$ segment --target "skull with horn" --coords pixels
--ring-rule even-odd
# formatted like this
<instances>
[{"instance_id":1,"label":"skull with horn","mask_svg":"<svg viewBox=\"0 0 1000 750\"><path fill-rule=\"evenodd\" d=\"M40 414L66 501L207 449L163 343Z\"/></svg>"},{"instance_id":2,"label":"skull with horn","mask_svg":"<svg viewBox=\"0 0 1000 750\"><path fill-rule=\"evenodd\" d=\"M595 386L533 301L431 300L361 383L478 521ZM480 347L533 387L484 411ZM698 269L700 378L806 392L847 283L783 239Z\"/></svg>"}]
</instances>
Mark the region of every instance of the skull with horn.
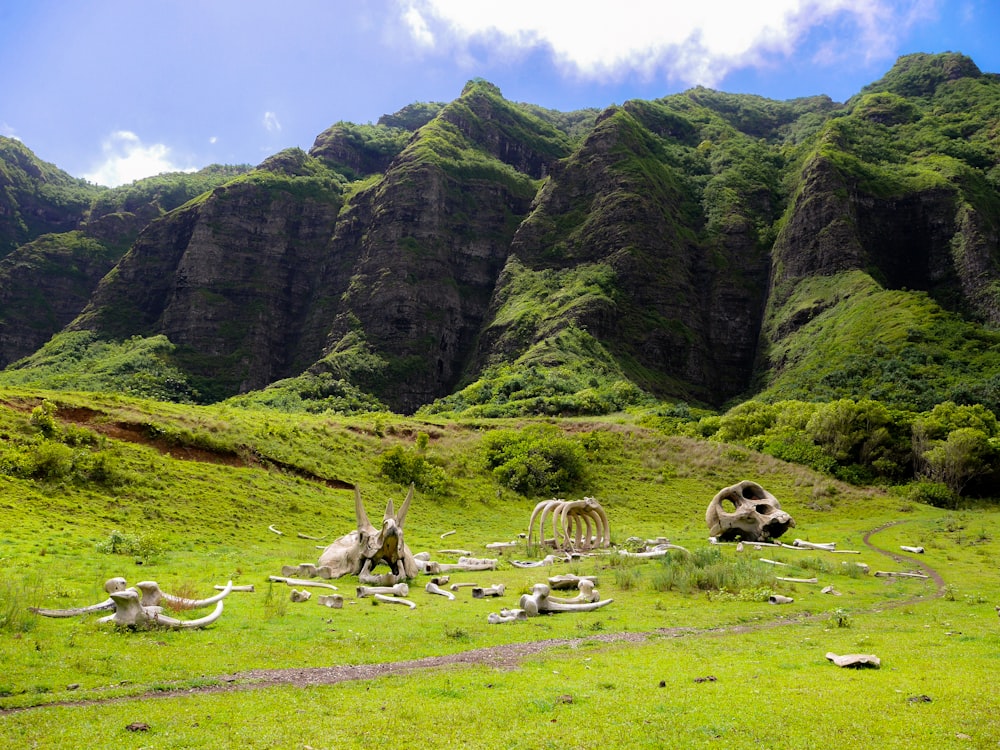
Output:
<instances>
[{"instance_id":1,"label":"skull with horn","mask_svg":"<svg viewBox=\"0 0 1000 750\"><path fill-rule=\"evenodd\" d=\"M387 503L381 525L378 529L369 521L359 490L354 488L357 529L337 539L321 553L317 567L333 579L346 575L358 575L361 582L389 585L408 578L415 578L418 572L417 564L403 537L403 524L412 499L414 489L412 484L403 503L397 513L391 498ZM381 564L387 565L391 573L379 575L373 572L374 568Z\"/></svg>"}]
</instances>

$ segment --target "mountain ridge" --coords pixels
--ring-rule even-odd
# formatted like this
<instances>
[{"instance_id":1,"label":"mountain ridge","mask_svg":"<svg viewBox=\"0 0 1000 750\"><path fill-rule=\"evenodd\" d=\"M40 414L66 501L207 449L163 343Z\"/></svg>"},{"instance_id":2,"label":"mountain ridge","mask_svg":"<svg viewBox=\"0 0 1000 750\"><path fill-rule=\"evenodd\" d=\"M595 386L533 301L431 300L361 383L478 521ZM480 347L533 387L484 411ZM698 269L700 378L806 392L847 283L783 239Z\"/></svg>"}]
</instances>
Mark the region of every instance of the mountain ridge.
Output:
<instances>
[{"instance_id":1,"label":"mountain ridge","mask_svg":"<svg viewBox=\"0 0 1000 750\"><path fill-rule=\"evenodd\" d=\"M71 181L48 168L24 169L27 149L4 142L7 216L19 216L23 197L48 174L76 196L48 225L5 224L8 247L0 273L0 382L52 383L51 354L69 334L122 343L165 337L161 373L144 371L153 393L184 399L215 401L242 394L317 409L379 404L400 412L455 410L481 414L609 412L649 398L718 408L743 398L836 397L888 392L885 384L861 385L850 350L884 352L871 361L905 363L890 401L909 409L961 397L1000 407L992 372L992 331L1000 322L1000 138L990 124L1000 112L1000 79L962 55L909 55L842 106L821 95L783 102L698 88L662 98L567 114L507 101L495 85L474 78L453 102L410 105L373 125L335 124L318 135L309 152L289 148L254 167L214 168L171 193L110 211L109 195L143 194L145 180L110 194ZM962 377L938 361L944 336L983 341L982 356L964 353ZM26 288L62 300L58 314L23 308ZM85 258L103 258L69 290L52 285ZM871 300L879 299L881 327L871 327ZM21 258L41 256L48 262L24 265Z\"/></svg>"}]
</instances>

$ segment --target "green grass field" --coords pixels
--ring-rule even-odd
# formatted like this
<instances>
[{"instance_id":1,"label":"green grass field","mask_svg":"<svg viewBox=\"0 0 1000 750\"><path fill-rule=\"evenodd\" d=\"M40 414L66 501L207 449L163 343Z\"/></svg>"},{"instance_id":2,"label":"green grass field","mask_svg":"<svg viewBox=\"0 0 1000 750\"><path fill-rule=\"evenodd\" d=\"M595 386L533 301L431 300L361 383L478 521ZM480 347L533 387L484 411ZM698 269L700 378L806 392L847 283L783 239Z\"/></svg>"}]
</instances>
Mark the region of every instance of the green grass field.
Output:
<instances>
[{"instance_id":1,"label":"green grass field","mask_svg":"<svg viewBox=\"0 0 1000 750\"><path fill-rule=\"evenodd\" d=\"M396 446L421 453L443 480L415 495L405 529L410 548L453 563L456 548L492 558L486 543L519 539L540 496L523 497L499 485L483 466L478 445L489 429L518 427L515 422L435 423L382 415L340 420L218 407L184 407L103 396L6 391L0 394L0 433L4 439L0 481L0 748L330 748L408 745L424 748L499 748L715 747L738 748L983 748L1000 746L1000 689L995 678L1000 654L998 510L992 505L948 511L908 502L887 489L857 488L741 448L657 434L620 419L550 422L588 448L585 483L565 497L593 496L608 512L614 541L663 536L691 551L643 561L613 552L551 567L523 570L508 561L542 557L522 545L501 556L497 571L452 574L452 582L505 583L504 598L477 600L463 587L453 601L424 592L425 576L411 582L412 609L354 598L355 580L339 579L344 609L328 608L289 599L290 587L267 580L285 565L317 561L319 546L353 529L353 493L345 485L357 482L372 518L407 490L379 473L379 457ZM67 608L101 602L105 579L155 580L168 592L205 598L228 580L256 587L253 593L231 593L220 620L203 630L119 632L91 617L56 619L31 615L28 606ZM703 512L718 489L751 478L775 494L797 522L782 541L836 542L838 552L708 545ZM503 625L488 625L487 614L512 606L536 583L566 572L597 576L600 595L614 602L594 612L556 614ZM844 669L826 660L826 652L875 654L881 669ZM45 440L31 411L45 399L57 407ZM324 669L354 666L358 674L330 685ZM875 577L874 571L935 573L942 579ZM768 591L795 599L788 605L767 604ZM818 579L816 584L780 582L775 576ZM904 553L899 546L924 546L923 555Z\"/></svg>"}]
</instances>

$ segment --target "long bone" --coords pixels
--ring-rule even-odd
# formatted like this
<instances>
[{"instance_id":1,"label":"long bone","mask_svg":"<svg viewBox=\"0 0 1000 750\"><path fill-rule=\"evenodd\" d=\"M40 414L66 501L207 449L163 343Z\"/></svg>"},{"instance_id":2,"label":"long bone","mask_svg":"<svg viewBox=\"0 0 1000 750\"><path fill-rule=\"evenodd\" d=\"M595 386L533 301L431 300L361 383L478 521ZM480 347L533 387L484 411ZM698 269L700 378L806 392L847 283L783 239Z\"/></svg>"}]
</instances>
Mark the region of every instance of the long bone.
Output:
<instances>
[{"instance_id":1,"label":"long bone","mask_svg":"<svg viewBox=\"0 0 1000 750\"><path fill-rule=\"evenodd\" d=\"M369 596L384 595L399 597L403 597L407 596L409 592L409 586L405 583L401 582L391 586L358 586L356 590L357 597L361 598Z\"/></svg>"}]
</instances>

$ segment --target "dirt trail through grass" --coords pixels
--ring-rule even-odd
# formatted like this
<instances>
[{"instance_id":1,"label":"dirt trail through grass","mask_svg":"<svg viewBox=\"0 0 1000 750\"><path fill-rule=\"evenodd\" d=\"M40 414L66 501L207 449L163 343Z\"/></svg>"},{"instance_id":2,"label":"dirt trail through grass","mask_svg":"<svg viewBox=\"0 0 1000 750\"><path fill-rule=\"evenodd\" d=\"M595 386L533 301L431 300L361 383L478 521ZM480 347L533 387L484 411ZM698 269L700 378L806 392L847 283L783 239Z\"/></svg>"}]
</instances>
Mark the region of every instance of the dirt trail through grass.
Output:
<instances>
[{"instance_id":1,"label":"dirt trail through grass","mask_svg":"<svg viewBox=\"0 0 1000 750\"><path fill-rule=\"evenodd\" d=\"M516 669L525 658L559 647L576 648L588 643L644 643L655 638L677 638L710 635L733 635L792 625L829 617L827 613L785 617L761 623L703 628L664 628L646 632L610 633L571 639L551 639L486 647L447 655L400 661L358 665L342 665L326 667L270 669L257 669L209 678L209 683L194 687L179 685L175 688L159 684L156 689L123 697L97 698L55 702L22 708L0 709L0 715L23 711L73 705L96 705L128 701L255 689L281 686L306 687L369 680L388 675L399 675L420 670L469 665L484 665L499 669ZM882 549L869 541L873 535L906 521L888 522L866 533L863 540L868 548L901 564L916 566L936 584L932 597L920 596L883 605L878 608L907 606L941 597L945 592L946 583L938 572L919 560Z\"/></svg>"}]
</instances>

